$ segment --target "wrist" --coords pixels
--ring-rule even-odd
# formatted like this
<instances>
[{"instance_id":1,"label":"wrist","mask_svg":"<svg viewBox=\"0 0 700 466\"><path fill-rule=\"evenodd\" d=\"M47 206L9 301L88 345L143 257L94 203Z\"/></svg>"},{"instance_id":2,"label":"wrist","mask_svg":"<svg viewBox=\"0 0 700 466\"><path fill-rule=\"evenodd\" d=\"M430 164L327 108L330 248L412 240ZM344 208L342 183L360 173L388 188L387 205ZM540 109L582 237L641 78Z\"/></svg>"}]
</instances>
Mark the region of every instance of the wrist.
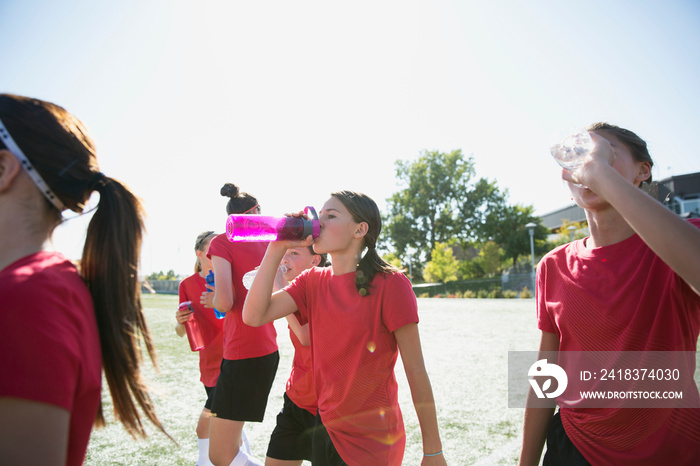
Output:
<instances>
[{"instance_id":1,"label":"wrist","mask_svg":"<svg viewBox=\"0 0 700 466\"><path fill-rule=\"evenodd\" d=\"M424 453L423 456L426 457L431 457L438 456L443 454L443 450L441 449L440 451L433 453Z\"/></svg>"}]
</instances>

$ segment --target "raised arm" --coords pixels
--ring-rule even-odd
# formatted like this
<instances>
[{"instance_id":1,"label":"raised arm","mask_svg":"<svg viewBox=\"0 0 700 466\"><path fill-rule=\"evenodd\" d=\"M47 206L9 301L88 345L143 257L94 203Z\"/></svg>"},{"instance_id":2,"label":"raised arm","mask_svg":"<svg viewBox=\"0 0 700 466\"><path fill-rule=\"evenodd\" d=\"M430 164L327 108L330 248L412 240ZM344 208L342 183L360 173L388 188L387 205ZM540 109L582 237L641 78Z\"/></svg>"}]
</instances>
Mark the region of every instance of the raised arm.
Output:
<instances>
[{"instance_id":1,"label":"raised arm","mask_svg":"<svg viewBox=\"0 0 700 466\"><path fill-rule=\"evenodd\" d=\"M564 170L562 176L565 180L583 184L602 197L621 215L630 226L661 259L679 275L696 293L700 294L700 230L681 218L631 183L625 180L611 165L615 159L615 153L608 141L601 137L593 134L597 146L591 155L591 160L573 173Z\"/></svg>"},{"instance_id":2,"label":"raised arm","mask_svg":"<svg viewBox=\"0 0 700 466\"><path fill-rule=\"evenodd\" d=\"M256 276L247 295L242 314L243 322L250 326L257 327L286 316L296 311L297 307L292 297L286 291L279 291L273 294L273 286L279 265L288 247L298 247L289 245L288 241L270 242ZM306 240L303 245L308 245Z\"/></svg>"},{"instance_id":3,"label":"raised arm","mask_svg":"<svg viewBox=\"0 0 700 466\"><path fill-rule=\"evenodd\" d=\"M417 323L412 323L397 329L394 333L400 352L422 434L424 456L421 465L446 465L445 457L442 453L442 444L440 438L435 404L431 384L425 367Z\"/></svg>"}]
</instances>

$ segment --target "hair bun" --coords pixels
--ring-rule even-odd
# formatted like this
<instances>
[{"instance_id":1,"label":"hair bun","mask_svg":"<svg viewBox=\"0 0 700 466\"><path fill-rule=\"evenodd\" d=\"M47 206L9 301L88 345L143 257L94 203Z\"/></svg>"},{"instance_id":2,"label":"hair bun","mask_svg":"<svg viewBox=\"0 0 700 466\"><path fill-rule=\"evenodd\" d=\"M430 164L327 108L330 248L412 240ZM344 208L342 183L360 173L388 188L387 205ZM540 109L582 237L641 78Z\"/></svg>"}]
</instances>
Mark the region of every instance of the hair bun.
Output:
<instances>
[{"instance_id":1,"label":"hair bun","mask_svg":"<svg viewBox=\"0 0 700 466\"><path fill-rule=\"evenodd\" d=\"M238 196L240 191L239 187L236 185L232 183L227 183L220 189L220 194L227 197L234 198Z\"/></svg>"}]
</instances>

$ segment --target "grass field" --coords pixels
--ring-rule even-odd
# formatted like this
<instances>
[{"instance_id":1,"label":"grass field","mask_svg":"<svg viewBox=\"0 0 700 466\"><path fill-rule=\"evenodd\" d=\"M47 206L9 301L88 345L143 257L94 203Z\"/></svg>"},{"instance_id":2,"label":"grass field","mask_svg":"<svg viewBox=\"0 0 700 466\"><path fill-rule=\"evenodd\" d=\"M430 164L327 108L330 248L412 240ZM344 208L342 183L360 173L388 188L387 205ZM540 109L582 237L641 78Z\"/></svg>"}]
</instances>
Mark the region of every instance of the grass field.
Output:
<instances>
[{"instance_id":1,"label":"grass field","mask_svg":"<svg viewBox=\"0 0 700 466\"><path fill-rule=\"evenodd\" d=\"M535 322L534 300L489 300L419 299L420 330L425 359L435 394L445 455L449 464L513 464L517 456L522 419L522 409L508 409L507 404L507 350L536 350L539 337ZM206 396L199 380L198 356L190 351L186 339L177 337L174 331L177 296L165 295L147 295L143 297L149 325L157 347L159 372L147 366L144 371L153 390L158 414L169 433L180 445L175 445L160 432L148 424L149 437L145 440L134 440L113 420L109 395L105 389L103 399L109 423L107 428L94 431L88 450L86 465L194 465L197 455L196 439L194 428ZM260 460L264 457L269 436L274 426L275 416L281 406L285 383L290 371L293 351L285 325L278 321L278 337L281 359L263 423L247 423L246 428L253 452ZM422 453L421 436L400 360L396 371L400 386L399 393L407 434L405 464L419 464Z\"/></svg>"},{"instance_id":2,"label":"grass field","mask_svg":"<svg viewBox=\"0 0 700 466\"><path fill-rule=\"evenodd\" d=\"M540 332L536 329L534 300L442 299L419 299L420 331L425 359L435 395L445 456L450 465L516 465L520 444L523 409L508 408L507 383L508 351L537 350ZM177 337L174 331L177 295L147 295L143 298L149 325L157 347L159 372L146 365L144 372L153 390L157 412L167 431L180 445L175 444L150 425L145 426L150 434L147 440L134 440L113 420L108 390L104 389L103 400L108 426L93 432L86 459L87 465L194 465L197 457L195 426L205 399L205 392L199 380L198 356L190 351L186 339ZM262 461L282 400L284 387L290 371L293 352L285 324L277 322L281 361L263 423L247 423L246 430L254 455ZM400 400L407 432L407 442L404 465L419 465L422 455L421 435L400 359L396 366Z\"/></svg>"}]
</instances>

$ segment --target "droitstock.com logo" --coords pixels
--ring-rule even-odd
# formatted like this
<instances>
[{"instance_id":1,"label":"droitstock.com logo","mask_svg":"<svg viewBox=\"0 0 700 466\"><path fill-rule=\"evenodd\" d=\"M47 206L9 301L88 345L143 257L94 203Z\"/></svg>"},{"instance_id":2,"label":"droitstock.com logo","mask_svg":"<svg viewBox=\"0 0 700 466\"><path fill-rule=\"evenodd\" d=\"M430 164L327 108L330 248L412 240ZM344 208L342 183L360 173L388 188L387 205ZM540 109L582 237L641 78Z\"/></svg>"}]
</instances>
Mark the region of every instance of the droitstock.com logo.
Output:
<instances>
[{"instance_id":1,"label":"droitstock.com logo","mask_svg":"<svg viewBox=\"0 0 700 466\"><path fill-rule=\"evenodd\" d=\"M542 399L547 398L555 398L559 396L565 391L568 384L568 378L566 373L561 367L556 364L548 363L546 359L541 359L532 364L528 371L528 378L533 390L537 397ZM552 379L556 380L556 387L552 387ZM542 385L540 387L540 381L542 381Z\"/></svg>"}]
</instances>

